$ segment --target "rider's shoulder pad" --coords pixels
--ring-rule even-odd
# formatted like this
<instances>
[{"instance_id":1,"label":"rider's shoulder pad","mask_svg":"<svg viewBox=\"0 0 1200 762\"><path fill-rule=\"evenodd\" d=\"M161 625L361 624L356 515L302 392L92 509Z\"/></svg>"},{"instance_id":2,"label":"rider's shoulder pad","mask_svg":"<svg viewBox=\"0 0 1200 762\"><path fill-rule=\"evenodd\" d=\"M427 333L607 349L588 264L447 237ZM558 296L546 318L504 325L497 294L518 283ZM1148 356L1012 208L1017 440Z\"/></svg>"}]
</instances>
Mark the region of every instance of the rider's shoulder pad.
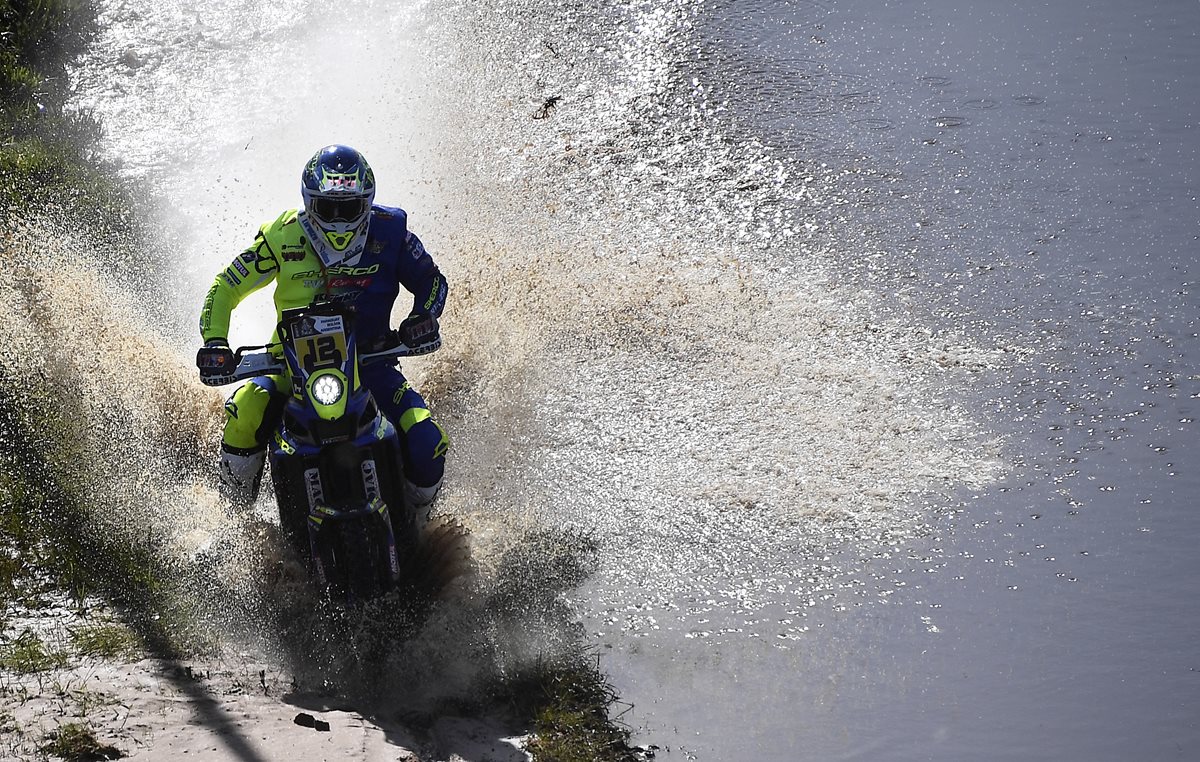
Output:
<instances>
[{"instance_id":1,"label":"rider's shoulder pad","mask_svg":"<svg viewBox=\"0 0 1200 762\"><path fill-rule=\"evenodd\" d=\"M268 223L263 226L264 230L268 229L277 230L296 224L298 220L299 209L290 209L285 211L274 220Z\"/></svg>"},{"instance_id":2,"label":"rider's shoulder pad","mask_svg":"<svg viewBox=\"0 0 1200 762\"><path fill-rule=\"evenodd\" d=\"M402 208L385 206L376 204L372 206L372 225L380 224L389 226L393 225L406 226L407 218L407 214Z\"/></svg>"}]
</instances>

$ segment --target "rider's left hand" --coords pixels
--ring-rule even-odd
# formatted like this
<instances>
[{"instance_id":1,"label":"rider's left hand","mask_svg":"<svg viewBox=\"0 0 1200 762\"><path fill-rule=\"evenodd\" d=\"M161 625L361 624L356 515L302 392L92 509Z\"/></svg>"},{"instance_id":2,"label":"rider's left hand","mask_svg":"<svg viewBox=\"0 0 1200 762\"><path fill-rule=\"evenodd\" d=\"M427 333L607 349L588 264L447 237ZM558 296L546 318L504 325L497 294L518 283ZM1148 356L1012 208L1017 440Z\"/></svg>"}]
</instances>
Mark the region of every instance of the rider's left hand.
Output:
<instances>
[{"instance_id":1,"label":"rider's left hand","mask_svg":"<svg viewBox=\"0 0 1200 762\"><path fill-rule=\"evenodd\" d=\"M396 332L401 342L410 347L415 347L435 341L439 336L440 331L437 319L431 315L412 314L401 323Z\"/></svg>"}]
</instances>

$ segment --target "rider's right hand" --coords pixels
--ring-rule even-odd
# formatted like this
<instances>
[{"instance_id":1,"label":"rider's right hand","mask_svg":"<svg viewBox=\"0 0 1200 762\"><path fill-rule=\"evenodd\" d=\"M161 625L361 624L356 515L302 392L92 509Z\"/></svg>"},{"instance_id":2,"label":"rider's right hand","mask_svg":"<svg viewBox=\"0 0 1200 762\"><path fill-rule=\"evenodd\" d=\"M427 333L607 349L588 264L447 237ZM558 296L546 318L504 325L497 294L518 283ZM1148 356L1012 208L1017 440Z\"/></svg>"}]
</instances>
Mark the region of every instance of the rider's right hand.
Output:
<instances>
[{"instance_id":1,"label":"rider's right hand","mask_svg":"<svg viewBox=\"0 0 1200 762\"><path fill-rule=\"evenodd\" d=\"M236 365L235 357L226 340L222 338L215 338L208 341L197 353L196 362L201 378L208 377L223 376L233 372Z\"/></svg>"}]
</instances>

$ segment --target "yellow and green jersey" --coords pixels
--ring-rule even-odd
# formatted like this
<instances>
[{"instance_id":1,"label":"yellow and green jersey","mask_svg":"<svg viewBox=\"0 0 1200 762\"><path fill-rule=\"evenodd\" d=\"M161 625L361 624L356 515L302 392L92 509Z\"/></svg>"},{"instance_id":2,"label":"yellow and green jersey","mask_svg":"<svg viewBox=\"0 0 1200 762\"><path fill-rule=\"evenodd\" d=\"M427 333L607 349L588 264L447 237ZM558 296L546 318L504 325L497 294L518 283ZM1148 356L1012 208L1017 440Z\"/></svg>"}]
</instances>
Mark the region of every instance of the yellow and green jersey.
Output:
<instances>
[{"instance_id":1,"label":"yellow and green jersey","mask_svg":"<svg viewBox=\"0 0 1200 762\"><path fill-rule=\"evenodd\" d=\"M444 278L417 236L407 230L407 215L402 209L376 205L372 208L365 251L353 262L326 267L308 241L299 220L299 210L290 210L260 228L252 246L237 256L215 280L206 297L200 317L200 329L203 340L228 337L232 310L248 296L275 280L274 301L278 321L284 310L310 305L318 296L352 302L356 308L355 330L360 341L369 341L390 329L390 316L401 285L415 296L411 313L441 316L448 290Z\"/></svg>"}]
</instances>

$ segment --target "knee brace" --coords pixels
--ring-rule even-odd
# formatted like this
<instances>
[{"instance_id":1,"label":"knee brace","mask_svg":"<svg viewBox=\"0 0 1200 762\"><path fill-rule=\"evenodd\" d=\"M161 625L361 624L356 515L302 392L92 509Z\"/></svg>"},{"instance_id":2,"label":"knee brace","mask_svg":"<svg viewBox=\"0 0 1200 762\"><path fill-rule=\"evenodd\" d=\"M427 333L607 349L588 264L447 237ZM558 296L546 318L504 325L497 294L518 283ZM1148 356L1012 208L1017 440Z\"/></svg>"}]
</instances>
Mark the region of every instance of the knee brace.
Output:
<instances>
[{"instance_id":1,"label":"knee brace","mask_svg":"<svg viewBox=\"0 0 1200 762\"><path fill-rule=\"evenodd\" d=\"M257 377L237 389L225 404L226 422L223 434L219 475L222 494L236 506L248 506L257 499L265 462L266 448L271 433L278 424L287 397L277 392L279 377Z\"/></svg>"},{"instance_id":2,"label":"knee brace","mask_svg":"<svg viewBox=\"0 0 1200 762\"><path fill-rule=\"evenodd\" d=\"M450 441L444 430L431 418L428 410L424 408L410 408L400 418L400 427L403 437L403 446L406 452L406 477L413 486L432 489L426 502L431 500L441 482L444 473L445 455L449 448Z\"/></svg>"},{"instance_id":3,"label":"knee brace","mask_svg":"<svg viewBox=\"0 0 1200 762\"><path fill-rule=\"evenodd\" d=\"M264 449L277 424L287 397L276 390L281 386L281 376L265 376L255 378L237 389L225 404L226 420L222 440L225 450L244 454Z\"/></svg>"},{"instance_id":4,"label":"knee brace","mask_svg":"<svg viewBox=\"0 0 1200 762\"><path fill-rule=\"evenodd\" d=\"M264 449L249 453L239 453L230 451L223 446L221 456L219 476L220 480L220 493L236 507L246 507L254 503L257 498L263 473L266 453Z\"/></svg>"}]
</instances>

